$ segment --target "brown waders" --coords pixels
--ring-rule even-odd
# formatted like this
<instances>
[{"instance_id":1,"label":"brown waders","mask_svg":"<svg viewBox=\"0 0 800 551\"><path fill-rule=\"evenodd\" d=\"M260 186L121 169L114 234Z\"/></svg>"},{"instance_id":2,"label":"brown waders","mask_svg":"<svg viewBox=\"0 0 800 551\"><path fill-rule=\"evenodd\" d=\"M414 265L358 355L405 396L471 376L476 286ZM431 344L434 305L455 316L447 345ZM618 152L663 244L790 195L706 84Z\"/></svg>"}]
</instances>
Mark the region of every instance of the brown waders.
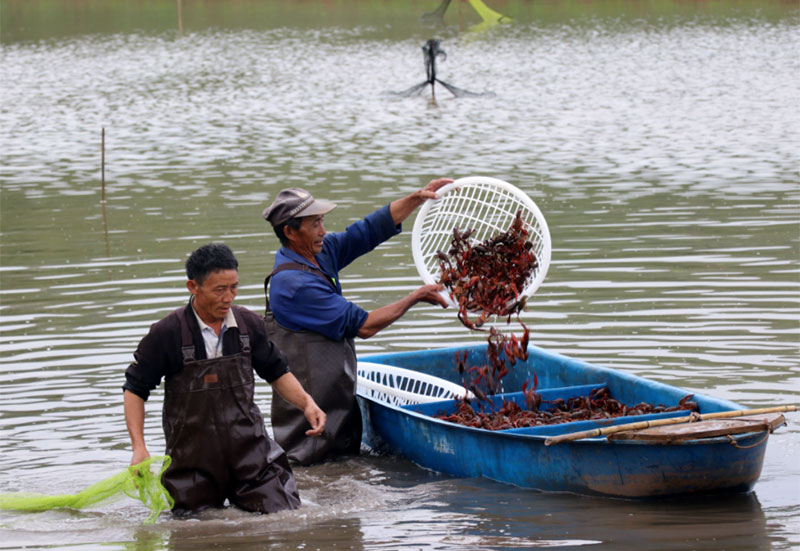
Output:
<instances>
[{"instance_id":1,"label":"brown waders","mask_svg":"<svg viewBox=\"0 0 800 551\"><path fill-rule=\"evenodd\" d=\"M301 412L277 395L273 395L271 410L271 421L275 440L286 452L289 459L305 466L341 455L354 455L359 453L362 433L362 422L360 410L355 397L357 381L355 344L353 339L333 340L312 331L296 331L284 327L275 320L269 305L267 287L272 274L287 269L303 270L318 274L333 286L322 272L299 263L283 263L265 279L265 291L267 302L265 318L270 338L289 360L290 370L326 415L326 424L324 434L318 437L309 437L304 433L311 427Z\"/></svg>"},{"instance_id":2,"label":"brown waders","mask_svg":"<svg viewBox=\"0 0 800 551\"><path fill-rule=\"evenodd\" d=\"M249 339L246 326L233 308L240 333L240 353L213 359L196 360L192 336L183 309L179 313L182 331L183 370L166 379L163 415L163 426L166 438L166 453L172 457L172 463L163 476L163 483L175 501L174 513L196 511L211 507L222 507L226 498L233 505L245 510L266 513L298 508L301 504L294 477L283 450L268 438L262 416L254 400L254 376L251 364Z\"/></svg>"}]
</instances>

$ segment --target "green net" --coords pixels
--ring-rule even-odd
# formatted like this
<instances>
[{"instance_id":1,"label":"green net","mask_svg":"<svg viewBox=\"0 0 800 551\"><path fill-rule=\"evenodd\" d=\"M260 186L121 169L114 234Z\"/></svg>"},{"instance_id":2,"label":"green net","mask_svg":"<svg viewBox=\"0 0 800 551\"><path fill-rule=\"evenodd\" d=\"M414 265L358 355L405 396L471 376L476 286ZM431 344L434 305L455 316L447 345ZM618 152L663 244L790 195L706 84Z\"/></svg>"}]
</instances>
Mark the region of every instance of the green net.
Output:
<instances>
[{"instance_id":1,"label":"green net","mask_svg":"<svg viewBox=\"0 0 800 551\"><path fill-rule=\"evenodd\" d=\"M0 493L0 509L5 510L30 511L42 511L59 508L68 508L81 509L123 494L139 500L152 511L144 522L148 524L153 523L164 509L173 507L174 502L168 492L161 483L161 476L171 462L170 456L154 456L138 464L129 466L125 470L92 485L75 494L67 494L53 495L21 492L13 493ZM151 469L157 467L159 462L161 466L154 473Z\"/></svg>"}]
</instances>

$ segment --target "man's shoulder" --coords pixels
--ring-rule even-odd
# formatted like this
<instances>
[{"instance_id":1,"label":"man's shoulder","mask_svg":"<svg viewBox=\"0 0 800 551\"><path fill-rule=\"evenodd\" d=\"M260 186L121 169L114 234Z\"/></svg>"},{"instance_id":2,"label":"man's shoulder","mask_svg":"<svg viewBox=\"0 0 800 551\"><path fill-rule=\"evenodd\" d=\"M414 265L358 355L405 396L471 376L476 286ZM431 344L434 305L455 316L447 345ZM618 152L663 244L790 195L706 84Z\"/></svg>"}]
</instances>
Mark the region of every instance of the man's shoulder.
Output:
<instances>
[{"instance_id":1,"label":"man's shoulder","mask_svg":"<svg viewBox=\"0 0 800 551\"><path fill-rule=\"evenodd\" d=\"M180 310L186 307L182 307L171 312L158 321L151 325L148 332L142 338L135 354L136 362L148 364L159 361L161 361L157 359L172 355L174 350L179 350L181 342L181 327Z\"/></svg>"},{"instance_id":2,"label":"man's shoulder","mask_svg":"<svg viewBox=\"0 0 800 551\"><path fill-rule=\"evenodd\" d=\"M181 320L180 321L181 311L186 311L186 306L182 306L179 308L177 308L150 326L152 330L156 328L160 329L164 329L176 326L180 326Z\"/></svg>"},{"instance_id":3,"label":"man's shoulder","mask_svg":"<svg viewBox=\"0 0 800 551\"><path fill-rule=\"evenodd\" d=\"M319 275L314 273L310 267L308 270L298 267L297 268L285 269L272 275L270 286L275 285L280 288L283 292L288 292L292 294L298 290L308 286L309 282L313 282L319 279Z\"/></svg>"},{"instance_id":4,"label":"man's shoulder","mask_svg":"<svg viewBox=\"0 0 800 551\"><path fill-rule=\"evenodd\" d=\"M186 306L182 306L179 308L175 309L158 321L152 324L149 331L156 334L170 332L180 330L181 319L180 318L183 310L185 313Z\"/></svg>"}]
</instances>

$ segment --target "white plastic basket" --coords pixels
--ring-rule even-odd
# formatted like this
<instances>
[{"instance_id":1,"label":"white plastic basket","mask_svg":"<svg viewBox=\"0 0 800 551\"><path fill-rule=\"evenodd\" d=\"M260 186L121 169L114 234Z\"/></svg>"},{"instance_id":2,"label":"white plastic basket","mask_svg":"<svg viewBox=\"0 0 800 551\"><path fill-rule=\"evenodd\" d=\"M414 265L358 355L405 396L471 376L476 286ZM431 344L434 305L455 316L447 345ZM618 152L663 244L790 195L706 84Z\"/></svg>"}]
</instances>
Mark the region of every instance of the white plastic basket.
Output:
<instances>
[{"instance_id":1,"label":"white plastic basket","mask_svg":"<svg viewBox=\"0 0 800 551\"><path fill-rule=\"evenodd\" d=\"M518 188L502 180L488 177L468 177L459 179L443 187L438 191L439 199L425 202L420 208L412 232L412 253L417 270L426 284L436 283L440 276L439 260L436 251L446 252L450 249L454 227L461 231L474 230L470 239L473 244L493 237L507 231L519 211L538 261L538 266L529 276L520 294L520 299L531 296L542 283L550 265L552 250L550 234L545 218L533 200ZM442 294L453 307L456 303L445 290Z\"/></svg>"},{"instance_id":2,"label":"white plastic basket","mask_svg":"<svg viewBox=\"0 0 800 551\"><path fill-rule=\"evenodd\" d=\"M397 405L427 403L436 401L462 398L466 390L461 386L446 380L403 368L375 363L359 361L357 365L358 382L357 393L375 400ZM472 398L472 394L467 392L468 398Z\"/></svg>"}]
</instances>

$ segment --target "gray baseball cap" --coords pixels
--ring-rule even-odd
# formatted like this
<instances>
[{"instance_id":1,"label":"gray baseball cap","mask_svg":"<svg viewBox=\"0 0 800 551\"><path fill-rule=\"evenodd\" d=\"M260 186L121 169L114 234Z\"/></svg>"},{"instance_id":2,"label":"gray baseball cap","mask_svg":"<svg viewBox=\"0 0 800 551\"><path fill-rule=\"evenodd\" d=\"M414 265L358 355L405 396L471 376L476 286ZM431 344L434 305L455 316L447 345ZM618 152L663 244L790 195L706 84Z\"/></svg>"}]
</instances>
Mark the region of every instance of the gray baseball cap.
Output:
<instances>
[{"instance_id":1,"label":"gray baseball cap","mask_svg":"<svg viewBox=\"0 0 800 551\"><path fill-rule=\"evenodd\" d=\"M286 222L291 218L318 215L323 215L334 209L337 205L331 202L315 200L311 194L305 190L300 188L288 188L279 192L272 204L263 210L262 215L264 219L271 223L273 227L278 226Z\"/></svg>"}]
</instances>

